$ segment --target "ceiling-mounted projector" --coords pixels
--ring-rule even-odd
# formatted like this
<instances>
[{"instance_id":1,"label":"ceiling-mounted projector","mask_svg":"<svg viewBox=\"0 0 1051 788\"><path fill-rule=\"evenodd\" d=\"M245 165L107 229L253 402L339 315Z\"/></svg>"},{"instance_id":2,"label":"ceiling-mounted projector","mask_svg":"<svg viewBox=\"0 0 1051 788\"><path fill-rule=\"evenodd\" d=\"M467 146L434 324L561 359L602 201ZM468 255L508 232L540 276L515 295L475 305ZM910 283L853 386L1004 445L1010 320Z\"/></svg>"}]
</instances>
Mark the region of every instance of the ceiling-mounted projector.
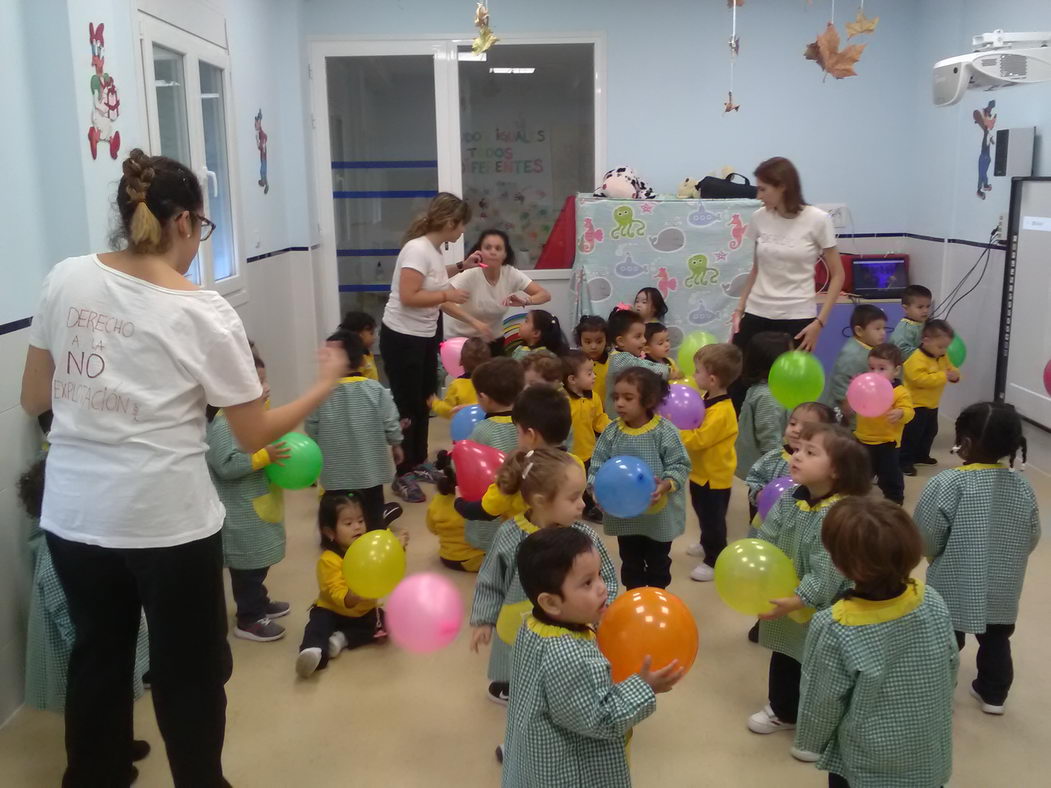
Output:
<instances>
[{"instance_id":1,"label":"ceiling-mounted projector","mask_svg":"<svg viewBox=\"0 0 1051 788\"><path fill-rule=\"evenodd\" d=\"M1015 85L1051 81L1051 32L1037 33L1006 33L1000 30L973 37L974 52L938 61L933 67L933 101L936 106L948 106L959 102L967 89L992 90Z\"/></svg>"}]
</instances>

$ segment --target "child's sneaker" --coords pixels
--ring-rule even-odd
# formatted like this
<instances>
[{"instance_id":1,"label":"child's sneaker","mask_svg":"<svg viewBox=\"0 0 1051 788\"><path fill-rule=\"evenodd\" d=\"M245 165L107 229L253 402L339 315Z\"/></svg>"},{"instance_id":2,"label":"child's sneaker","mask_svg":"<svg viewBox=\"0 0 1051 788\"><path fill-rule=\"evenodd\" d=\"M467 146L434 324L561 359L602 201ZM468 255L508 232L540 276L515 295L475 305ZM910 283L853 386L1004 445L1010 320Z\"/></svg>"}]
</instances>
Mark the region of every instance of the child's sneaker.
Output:
<instances>
[{"instance_id":1,"label":"child's sneaker","mask_svg":"<svg viewBox=\"0 0 1051 788\"><path fill-rule=\"evenodd\" d=\"M383 520L385 527L389 528L391 524L401 517L403 513L403 508L395 502L385 502L383 510Z\"/></svg>"},{"instance_id":2,"label":"child's sneaker","mask_svg":"<svg viewBox=\"0 0 1051 788\"><path fill-rule=\"evenodd\" d=\"M690 572L690 579L698 582L708 582L714 580L714 569L706 564L704 563L699 564Z\"/></svg>"},{"instance_id":3,"label":"child's sneaker","mask_svg":"<svg viewBox=\"0 0 1051 788\"><path fill-rule=\"evenodd\" d=\"M794 746L790 750L790 754L796 759L802 762L809 763L814 763L820 760L821 754L799 749Z\"/></svg>"},{"instance_id":4,"label":"child's sneaker","mask_svg":"<svg viewBox=\"0 0 1051 788\"><path fill-rule=\"evenodd\" d=\"M763 709L749 717L747 724L748 729L753 732L759 734L769 734L781 731L791 730L795 728L795 724L782 721L775 714L768 703Z\"/></svg>"},{"instance_id":5,"label":"child's sneaker","mask_svg":"<svg viewBox=\"0 0 1051 788\"><path fill-rule=\"evenodd\" d=\"M1003 715L1005 712L1005 705L995 705L987 703L977 691L973 685L969 689L970 695L980 703L982 712L992 715Z\"/></svg>"},{"instance_id":6,"label":"child's sneaker","mask_svg":"<svg viewBox=\"0 0 1051 788\"><path fill-rule=\"evenodd\" d=\"M267 603L266 612L267 616L271 619L278 618L288 615L290 611L290 604L286 602L276 601L271 601Z\"/></svg>"},{"instance_id":7,"label":"child's sneaker","mask_svg":"<svg viewBox=\"0 0 1051 788\"><path fill-rule=\"evenodd\" d=\"M435 484L439 481L441 474L433 464L425 462L417 466L413 472L417 479L423 482Z\"/></svg>"},{"instance_id":8,"label":"child's sneaker","mask_svg":"<svg viewBox=\"0 0 1051 788\"><path fill-rule=\"evenodd\" d=\"M506 706L509 700L509 683L505 682L494 682L489 685L487 692L487 696L492 702Z\"/></svg>"},{"instance_id":9,"label":"child's sneaker","mask_svg":"<svg viewBox=\"0 0 1051 788\"><path fill-rule=\"evenodd\" d=\"M317 647L311 647L301 651L298 656L295 665L295 670L298 676L302 678L309 678L317 669L322 657L321 649Z\"/></svg>"},{"instance_id":10,"label":"child's sneaker","mask_svg":"<svg viewBox=\"0 0 1051 788\"><path fill-rule=\"evenodd\" d=\"M903 466L902 471L903 475L911 477L917 476L917 472L914 465L907 466Z\"/></svg>"},{"instance_id":11,"label":"child's sneaker","mask_svg":"<svg viewBox=\"0 0 1051 788\"><path fill-rule=\"evenodd\" d=\"M703 558L705 555L705 551L703 547L699 542L691 545L686 549L686 554L692 557Z\"/></svg>"},{"instance_id":12,"label":"child's sneaker","mask_svg":"<svg viewBox=\"0 0 1051 788\"><path fill-rule=\"evenodd\" d=\"M422 503L426 501L426 497L412 473L409 473L396 477L391 486L392 492L403 500L410 503Z\"/></svg>"},{"instance_id":13,"label":"child's sneaker","mask_svg":"<svg viewBox=\"0 0 1051 788\"><path fill-rule=\"evenodd\" d=\"M382 625L380 625L374 630L373 637L374 642L381 644L387 642L389 635Z\"/></svg>"},{"instance_id":14,"label":"child's sneaker","mask_svg":"<svg viewBox=\"0 0 1051 788\"><path fill-rule=\"evenodd\" d=\"M334 659L338 657L345 648L349 645L345 634L341 631L336 631L328 638L328 653L329 659Z\"/></svg>"},{"instance_id":15,"label":"child's sneaker","mask_svg":"<svg viewBox=\"0 0 1051 788\"><path fill-rule=\"evenodd\" d=\"M759 621L757 621L748 632L747 635L749 641L753 643L759 643Z\"/></svg>"},{"instance_id":16,"label":"child's sneaker","mask_svg":"<svg viewBox=\"0 0 1051 788\"><path fill-rule=\"evenodd\" d=\"M938 463L937 459L929 456L924 458L915 460L915 464L930 465L937 465Z\"/></svg>"},{"instance_id":17,"label":"child's sneaker","mask_svg":"<svg viewBox=\"0 0 1051 788\"><path fill-rule=\"evenodd\" d=\"M261 642L277 641L285 636L285 629L273 622L266 616L246 625L238 623L234 630L234 635L239 638Z\"/></svg>"}]
</instances>

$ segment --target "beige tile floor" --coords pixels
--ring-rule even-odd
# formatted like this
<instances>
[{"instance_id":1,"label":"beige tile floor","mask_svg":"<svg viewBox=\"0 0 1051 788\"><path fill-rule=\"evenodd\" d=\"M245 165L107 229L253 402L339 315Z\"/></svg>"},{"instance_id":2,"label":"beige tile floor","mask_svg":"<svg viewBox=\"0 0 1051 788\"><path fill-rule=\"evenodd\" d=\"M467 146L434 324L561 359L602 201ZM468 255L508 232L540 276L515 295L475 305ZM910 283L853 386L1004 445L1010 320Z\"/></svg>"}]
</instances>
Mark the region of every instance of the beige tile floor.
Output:
<instances>
[{"instance_id":1,"label":"beige tile floor","mask_svg":"<svg viewBox=\"0 0 1051 788\"><path fill-rule=\"evenodd\" d=\"M317 554L312 494L308 492L289 495L288 556L272 571L268 584L274 598L291 601L294 612L280 621L289 629L286 639L265 645L231 638L235 671L228 685L229 706L224 768L234 786L498 786L500 773L492 752L504 733L505 711L484 699L486 656L469 653L465 631L450 648L431 656L414 656L389 645L348 652L312 681L296 680L292 667L308 607L315 594L313 567ZM684 536L675 543L672 590L683 598L695 614L701 634L700 654L692 671L672 693L660 697L657 712L636 729L632 747L634 784L640 788L663 786L824 786L824 774L789 757L789 735L756 736L745 729L745 719L764 703L768 653L744 639L750 621L722 606L712 585L692 583L687 575L694 562L684 552L690 540ZM1051 749L1047 713L1051 706L1051 678L1046 669L1051 642L1044 612L1051 606L1051 550L1042 544L1032 558L1014 648L1017 679L1006 717L983 716L965 690L975 675L973 641L964 653L956 697L954 787L965 788L1051 786ZM0 784L7 786L58 786L64 761L61 716L25 709L0 732ZM140 765L140 786L171 786L148 693L136 706L136 731L158 749ZM436 540L424 528L424 505L407 506L402 523L410 529L409 571L443 571L436 557ZM744 493L735 488L730 511L731 539L745 535ZM1046 512L1051 510L1051 479L1032 468L1028 473ZM911 506L934 469L924 468L918 478L908 480L907 505ZM950 463L946 425L938 442L939 469ZM473 577L447 572L470 602ZM434 420L431 449L444 445L445 423ZM695 538L697 525L691 512L686 533Z\"/></svg>"}]
</instances>

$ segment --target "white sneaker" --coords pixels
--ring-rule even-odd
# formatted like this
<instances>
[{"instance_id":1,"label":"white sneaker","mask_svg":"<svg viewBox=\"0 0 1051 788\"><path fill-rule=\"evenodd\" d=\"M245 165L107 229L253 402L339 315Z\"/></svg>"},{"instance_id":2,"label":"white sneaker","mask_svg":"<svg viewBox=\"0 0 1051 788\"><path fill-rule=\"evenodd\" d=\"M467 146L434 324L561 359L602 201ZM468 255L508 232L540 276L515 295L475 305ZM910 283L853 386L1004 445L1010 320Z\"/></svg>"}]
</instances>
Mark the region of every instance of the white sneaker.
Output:
<instances>
[{"instance_id":1,"label":"white sneaker","mask_svg":"<svg viewBox=\"0 0 1051 788\"><path fill-rule=\"evenodd\" d=\"M704 558L705 552L703 547L699 542L691 545L686 549L686 554L692 557Z\"/></svg>"},{"instance_id":2,"label":"white sneaker","mask_svg":"<svg viewBox=\"0 0 1051 788\"><path fill-rule=\"evenodd\" d=\"M347 648L348 642L345 634L341 631L336 631L329 637L328 644L328 655L330 659L334 659L338 657L342 651Z\"/></svg>"},{"instance_id":3,"label":"white sneaker","mask_svg":"<svg viewBox=\"0 0 1051 788\"><path fill-rule=\"evenodd\" d=\"M802 762L810 763L814 763L821 759L821 754L799 749L793 746L790 750L791 755L796 759Z\"/></svg>"},{"instance_id":4,"label":"white sneaker","mask_svg":"<svg viewBox=\"0 0 1051 788\"><path fill-rule=\"evenodd\" d=\"M690 576L691 580L702 582L708 582L714 580L714 569L706 564L702 563L699 564L691 571Z\"/></svg>"},{"instance_id":5,"label":"white sneaker","mask_svg":"<svg viewBox=\"0 0 1051 788\"><path fill-rule=\"evenodd\" d=\"M969 690L970 695L980 703L982 712L992 715L1003 715L1005 712L1005 705L995 705L987 703L975 689L971 686Z\"/></svg>"},{"instance_id":6,"label":"white sneaker","mask_svg":"<svg viewBox=\"0 0 1051 788\"><path fill-rule=\"evenodd\" d=\"M316 671L322 656L320 647L312 647L303 650L299 653L295 665L296 674L302 678L308 678Z\"/></svg>"},{"instance_id":7,"label":"white sneaker","mask_svg":"<svg viewBox=\"0 0 1051 788\"><path fill-rule=\"evenodd\" d=\"M763 709L749 717L747 724L748 729L753 732L759 734L768 734L783 731L791 730L796 727L794 723L789 723L781 721L774 713L768 703Z\"/></svg>"}]
</instances>

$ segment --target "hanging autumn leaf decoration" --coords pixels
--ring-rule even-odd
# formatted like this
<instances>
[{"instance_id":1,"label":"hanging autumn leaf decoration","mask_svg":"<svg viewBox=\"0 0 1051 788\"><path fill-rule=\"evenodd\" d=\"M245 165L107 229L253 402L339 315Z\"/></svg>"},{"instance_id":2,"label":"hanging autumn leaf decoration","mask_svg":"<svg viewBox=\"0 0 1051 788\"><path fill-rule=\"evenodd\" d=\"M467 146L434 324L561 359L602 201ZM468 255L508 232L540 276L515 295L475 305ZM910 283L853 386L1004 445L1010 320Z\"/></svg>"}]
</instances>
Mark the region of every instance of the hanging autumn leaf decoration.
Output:
<instances>
[{"instance_id":1,"label":"hanging autumn leaf decoration","mask_svg":"<svg viewBox=\"0 0 1051 788\"><path fill-rule=\"evenodd\" d=\"M739 7L744 5L745 0L727 0L727 7L732 7L737 6Z\"/></svg>"},{"instance_id":2,"label":"hanging autumn leaf decoration","mask_svg":"<svg viewBox=\"0 0 1051 788\"><path fill-rule=\"evenodd\" d=\"M840 40L839 35L834 25L830 22L816 40L807 46L804 55L806 59L815 61L827 74L839 79L856 75L854 68L866 45L862 44L856 44L848 46L842 50L839 49Z\"/></svg>"},{"instance_id":3,"label":"hanging autumn leaf decoration","mask_svg":"<svg viewBox=\"0 0 1051 788\"><path fill-rule=\"evenodd\" d=\"M724 102L724 113L739 111L741 105L734 103L733 94L731 90L728 94L728 98L726 102Z\"/></svg>"},{"instance_id":4,"label":"hanging autumn leaf decoration","mask_svg":"<svg viewBox=\"0 0 1051 788\"><path fill-rule=\"evenodd\" d=\"M865 16L863 8L859 8L854 22L848 22L845 26L848 39L860 35L868 33L874 33L879 22L879 17L868 18Z\"/></svg>"},{"instance_id":5,"label":"hanging autumn leaf decoration","mask_svg":"<svg viewBox=\"0 0 1051 788\"><path fill-rule=\"evenodd\" d=\"M477 55L485 52L500 40L492 32L489 25L489 14L487 6L483 2L478 2L474 24L480 32L472 42L472 52Z\"/></svg>"}]
</instances>

